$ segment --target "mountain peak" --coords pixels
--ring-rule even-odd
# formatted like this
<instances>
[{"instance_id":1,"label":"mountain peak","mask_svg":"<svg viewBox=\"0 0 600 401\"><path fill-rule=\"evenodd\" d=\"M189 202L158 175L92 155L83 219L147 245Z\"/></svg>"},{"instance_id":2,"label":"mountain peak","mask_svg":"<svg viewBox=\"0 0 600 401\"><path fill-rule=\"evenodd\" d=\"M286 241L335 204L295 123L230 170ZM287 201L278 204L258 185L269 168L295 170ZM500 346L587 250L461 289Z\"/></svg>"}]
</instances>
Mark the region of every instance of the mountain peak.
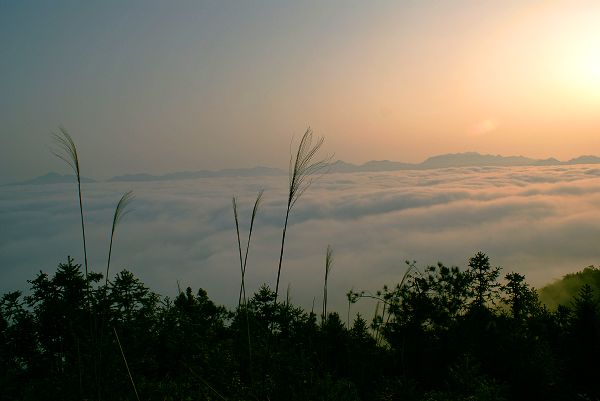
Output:
<instances>
[{"instance_id":1,"label":"mountain peak","mask_svg":"<svg viewBox=\"0 0 600 401\"><path fill-rule=\"evenodd\" d=\"M49 172L45 174L34 178L33 179L5 184L6 186L21 185L43 185L48 184L71 183L76 182L76 177L73 175L64 175L54 172ZM81 177L81 182L88 183L95 182L95 180L87 177Z\"/></svg>"},{"instance_id":2,"label":"mountain peak","mask_svg":"<svg viewBox=\"0 0 600 401\"><path fill-rule=\"evenodd\" d=\"M600 157L591 155L585 155L574 158L566 162L562 162L552 157L545 159L535 159L522 156L507 156L488 154L483 154L473 151L458 153L451 153L432 156L420 163L409 163L387 160L372 160L360 165L349 163L342 160L338 160L330 164L327 172L334 173L377 172L408 170L418 170L442 168L494 166L514 167L521 166L541 166L591 164L600 164ZM154 175L142 173L134 174L126 174L112 177L108 181L132 182L137 181L159 181L206 178L233 177L275 176L288 174L285 170L261 166L249 168L233 168L218 170L207 170L176 172L159 175ZM3 185L36 185L74 182L76 178L72 175L62 175L53 171L32 179ZM90 178L82 177L82 182L90 183L96 181Z\"/></svg>"}]
</instances>

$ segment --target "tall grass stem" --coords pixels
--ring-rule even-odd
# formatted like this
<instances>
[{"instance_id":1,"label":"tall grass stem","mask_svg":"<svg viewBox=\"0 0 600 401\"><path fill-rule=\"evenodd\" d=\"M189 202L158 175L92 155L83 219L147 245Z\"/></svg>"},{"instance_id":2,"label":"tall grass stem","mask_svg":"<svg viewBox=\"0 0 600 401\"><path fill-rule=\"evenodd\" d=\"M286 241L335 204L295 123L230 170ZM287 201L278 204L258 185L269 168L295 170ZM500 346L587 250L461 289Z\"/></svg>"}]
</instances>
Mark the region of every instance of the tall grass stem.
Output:
<instances>
[{"instance_id":1,"label":"tall grass stem","mask_svg":"<svg viewBox=\"0 0 600 401\"><path fill-rule=\"evenodd\" d=\"M130 379L135 395L137 400L140 401L136 386L134 381L125 355L116 329L114 326L113 329L123 360Z\"/></svg>"},{"instance_id":2,"label":"tall grass stem","mask_svg":"<svg viewBox=\"0 0 600 401\"><path fill-rule=\"evenodd\" d=\"M87 280L88 272L88 262L85 229L82 198L81 181L80 166L78 154L76 146L72 138L68 132L64 127L59 127L59 133L54 133L52 134L56 147L58 148L51 151L54 155L64 161L74 171L77 182L80 216L83 244L84 261L88 300L88 307L89 305L89 284Z\"/></svg>"},{"instance_id":3,"label":"tall grass stem","mask_svg":"<svg viewBox=\"0 0 600 401\"><path fill-rule=\"evenodd\" d=\"M324 324L327 318L327 309L328 295L327 290L329 274L331 270L333 262L333 250L331 246L332 245L328 245L326 250L325 267L324 287L323 292L323 301L322 320L322 324Z\"/></svg>"},{"instance_id":4,"label":"tall grass stem","mask_svg":"<svg viewBox=\"0 0 600 401\"><path fill-rule=\"evenodd\" d=\"M112 252L112 248L115 231L117 226L123 217L132 210L127 210L128 205L134 200L134 196L132 191L128 191L122 195L116 206L115 211L113 217L110 240L108 256L107 261L107 265L105 281L105 286L109 285L108 284L110 265Z\"/></svg>"},{"instance_id":5,"label":"tall grass stem","mask_svg":"<svg viewBox=\"0 0 600 401\"><path fill-rule=\"evenodd\" d=\"M287 203L284 223L282 231L282 236L278 266L274 300L274 305L277 304L278 293L279 289L286 236L290 213L295 204L305 191L309 188L313 181L313 175L327 167L331 156L321 159L316 159L318 152L322 146L324 141L323 137L318 138L313 143L313 132L309 126L300 140L297 151L290 155L288 191Z\"/></svg>"}]
</instances>

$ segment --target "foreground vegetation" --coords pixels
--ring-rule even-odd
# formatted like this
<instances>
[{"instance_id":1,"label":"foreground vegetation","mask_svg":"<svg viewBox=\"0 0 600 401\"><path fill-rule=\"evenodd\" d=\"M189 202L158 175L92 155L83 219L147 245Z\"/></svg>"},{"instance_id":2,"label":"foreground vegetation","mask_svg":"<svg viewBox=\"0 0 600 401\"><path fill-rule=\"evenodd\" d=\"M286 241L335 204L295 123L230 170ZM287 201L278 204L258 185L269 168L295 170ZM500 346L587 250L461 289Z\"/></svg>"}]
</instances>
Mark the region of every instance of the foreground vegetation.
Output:
<instances>
[{"instance_id":1,"label":"foreground vegetation","mask_svg":"<svg viewBox=\"0 0 600 401\"><path fill-rule=\"evenodd\" d=\"M479 253L470 259L468 269L449 268L441 264L421 269L412 266L400 286L386 287L376 294L349 292L349 302L360 302L362 297L376 297L380 303L379 313L369 322L357 314L349 328L336 312L321 317L284 301L274 303L275 293L265 286L244 304L232 310L214 304L204 290L185 289L174 299L158 296L127 270L122 271L104 286L101 273L88 272L87 282L82 267L69 258L52 276L42 273L29 282L32 290L26 297L15 291L2 296L0 306L0 384L3 400L136 400L382 400L510 400L539 399L550 400L599 399L600 315L597 298L589 286L583 286L571 302L552 312L541 305L535 292L518 273L508 273L500 283L500 269L491 266L486 255Z\"/></svg>"},{"instance_id":2,"label":"foreground vegetation","mask_svg":"<svg viewBox=\"0 0 600 401\"><path fill-rule=\"evenodd\" d=\"M537 293L518 272L503 275L482 252L471 257L466 270L440 264L419 269L413 262L398 283L373 294L362 291L349 291L346 322L327 309L327 288L334 255L330 245L326 251L321 315L290 304L289 295L281 301L279 289L289 217L296 202L309 187L314 174L325 168L327 159L315 158L324 140L313 141L311 129L307 129L290 161L289 188L274 292L265 285L251 297L246 294L245 281L252 231L262 196L259 191L252 212L247 240L242 242L236 197L232 202L240 266L239 305L231 310L213 303L204 289L180 291L174 299L157 295L126 269L111 277L110 262L117 227L134 195L127 191L117 203L111 229L105 275L91 270L88 265L79 157L72 137L63 129L55 138L58 150L54 153L71 167L76 175L83 248L83 267L68 256L52 276L41 272L31 280L29 293L10 292L0 298L0 400L404 400L599 400L600 390L596 380L600 375L600 314L598 298L588 283L577 289L577 294L550 311L540 303ZM359 315L351 317L351 305L366 298L377 301L376 313L367 320ZM597 277L597 269L583 272Z\"/></svg>"}]
</instances>

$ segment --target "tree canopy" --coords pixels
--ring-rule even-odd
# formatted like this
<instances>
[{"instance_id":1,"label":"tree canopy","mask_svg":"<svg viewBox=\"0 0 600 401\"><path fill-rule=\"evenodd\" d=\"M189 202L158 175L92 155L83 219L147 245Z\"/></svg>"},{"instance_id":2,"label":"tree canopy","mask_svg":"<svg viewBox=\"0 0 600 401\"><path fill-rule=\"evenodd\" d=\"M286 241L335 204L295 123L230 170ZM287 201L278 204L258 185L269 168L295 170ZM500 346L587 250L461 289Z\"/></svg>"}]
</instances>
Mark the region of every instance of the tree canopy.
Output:
<instances>
[{"instance_id":1,"label":"tree canopy","mask_svg":"<svg viewBox=\"0 0 600 401\"><path fill-rule=\"evenodd\" d=\"M503 275L481 251L470 258L466 270L441 264L419 268L413 264L396 286L385 286L375 295L362 291L348 293L348 323L337 312L314 314L285 301L275 302L276 293L266 285L233 310L213 303L204 289L185 288L173 299L156 294L132 273L124 269L105 282L101 273L86 271L70 257L50 275L41 272L31 280L29 293L9 292L0 298L0 385L3 400L59 399L64 400L203 400L446 400L599 399L600 312L597 292L589 285L582 285L576 295L555 310L547 309L522 274L511 272ZM349 314L351 304L369 297L380 303L373 318Z\"/></svg>"}]
</instances>

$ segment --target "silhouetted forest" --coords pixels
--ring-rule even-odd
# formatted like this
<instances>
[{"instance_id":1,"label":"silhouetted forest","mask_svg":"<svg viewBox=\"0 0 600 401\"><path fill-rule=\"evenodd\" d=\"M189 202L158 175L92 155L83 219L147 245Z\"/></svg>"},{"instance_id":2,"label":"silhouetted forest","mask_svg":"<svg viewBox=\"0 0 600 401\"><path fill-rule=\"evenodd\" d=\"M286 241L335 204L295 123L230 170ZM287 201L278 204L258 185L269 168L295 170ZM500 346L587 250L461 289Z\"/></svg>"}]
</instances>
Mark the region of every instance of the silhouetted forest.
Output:
<instances>
[{"instance_id":1,"label":"silhouetted forest","mask_svg":"<svg viewBox=\"0 0 600 401\"><path fill-rule=\"evenodd\" d=\"M348 292L348 316L308 312L284 300L274 303L275 293L265 286L234 310L214 304L205 290L187 288L173 299L155 294L126 269L107 282L100 273L89 272L86 279L82 267L70 258L51 275L40 273L30 281L30 292L25 296L15 291L2 296L0 307L0 384L3 400L142 400L527 400L593 400L599 398L600 319L597 295L585 284L571 302L551 312L540 303L536 292L519 273L502 274L482 252L470 258L467 270L439 265L419 269L412 263L401 283L374 294ZM351 303L374 297L380 305L374 317L350 316Z\"/></svg>"},{"instance_id":2,"label":"silhouetted forest","mask_svg":"<svg viewBox=\"0 0 600 401\"><path fill-rule=\"evenodd\" d=\"M0 299L0 400L425 400L598 400L600 396L600 313L597 295L589 284L584 284L573 298L551 310L542 305L535 290L517 273L502 274L481 251L469 259L467 270L441 264L420 268L411 262L397 284L377 292L348 291L347 311L328 312L327 287L333 260L332 247L326 249L322 308L319 314L293 305L288 297L278 297L288 220L294 205L311 183L313 175L327 166L327 159L315 158L324 138L313 141L311 129L306 130L290 160L289 185L275 289L264 286L252 296L246 294L245 277L253 227L263 193L258 193L251 216L247 241L242 241L236 197L232 201L241 276L238 307L231 309L213 303L204 289L180 291L174 299L158 295L126 269L111 277L110 266L115 231L134 195L129 190L118 201L113 218L105 275L91 270L88 264L79 156L71 136L63 129L54 137L58 148L55 154L72 168L76 177L83 250L83 265L68 257L51 276L42 272L31 280L28 293L9 292ZM352 305L367 299L378 304L373 317L351 314ZM584 275L597 277L594 268Z\"/></svg>"}]
</instances>

